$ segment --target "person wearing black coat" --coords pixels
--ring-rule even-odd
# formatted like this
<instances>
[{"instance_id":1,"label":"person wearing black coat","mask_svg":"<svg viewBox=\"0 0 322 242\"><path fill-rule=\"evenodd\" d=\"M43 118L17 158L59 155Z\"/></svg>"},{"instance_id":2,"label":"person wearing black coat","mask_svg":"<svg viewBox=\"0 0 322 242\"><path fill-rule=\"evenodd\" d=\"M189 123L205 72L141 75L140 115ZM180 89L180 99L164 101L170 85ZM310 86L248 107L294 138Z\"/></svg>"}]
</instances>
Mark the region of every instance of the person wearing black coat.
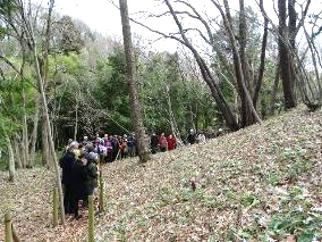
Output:
<instances>
[{"instance_id":1,"label":"person wearing black coat","mask_svg":"<svg viewBox=\"0 0 322 242\"><path fill-rule=\"evenodd\" d=\"M151 137L150 143L151 147L151 151L153 155L154 154L158 152L159 150L159 138L154 132Z\"/></svg>"},{"instance_id":2,"label":"person wearing black coat","mask_svg":"<svg viewBox=\"0 0 322 242\"><path fill-rule=\"evenodd\" d=\"M74 147L75 149L75 144L72 142L64 156L61 158L59 162L62 169L62 182L64 189L64 203L65 213L68 214L74 213L75 210L72 191L72 170L73 166L76 162L75 155L73 151Z\"/></svg>"},{"instance_id":3,"label":"person wearing black coat","mask_svg":"<svg viewBox=\"0 0 322 242\"><path fill-rule=\"evenodd\" d=\"M77 220L80 216L81 217L78 212L79 208L78 204L81 199L82 201L85 195L85 191L86 187L85 188L86 172L85 167L83 161L83 157L81 157L73 164L72 169L72 194L74 211L74 215Z\"/></svg>"},{"instance_id":4,"label":"person wearing black coat","mask_svg":"<svg viewBox=\"0 0 322 242\"><path fill-rule=\"evenodd\" d=\"M189 135L188 133L187 140L188 144L193 145L196 141L196 134L195 134L193 129L191 129Z\"/></svg>"}]
</instances>

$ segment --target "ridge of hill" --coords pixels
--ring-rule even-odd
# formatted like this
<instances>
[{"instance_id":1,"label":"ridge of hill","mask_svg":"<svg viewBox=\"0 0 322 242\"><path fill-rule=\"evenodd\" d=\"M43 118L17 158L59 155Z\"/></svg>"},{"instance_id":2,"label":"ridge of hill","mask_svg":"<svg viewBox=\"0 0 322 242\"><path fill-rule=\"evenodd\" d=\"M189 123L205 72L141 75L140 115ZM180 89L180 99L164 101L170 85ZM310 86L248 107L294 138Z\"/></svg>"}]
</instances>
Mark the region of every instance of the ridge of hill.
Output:
<instances>
[{"instance_id":1,"label":"ridge of hill","mask_svg":"<svg viewBox=\"0 0 322 242\"><path fill-rule=\"evenodd\" d=\"M321 110L311 114L302 107L266 121L262 126L256 125L210 140L205 144L200 144L184 147L170 152L160 153L152 156L152 160L143 165L138 164L136 159L122 160L103 166L106 198L106 212L98 217L95 230L97 242L102 241L286 241L321 241L322 207L321 189L322 169L321 155L322 115ZM0 201L0 216L8 208L18 210L16 220L16 230L24 241L82 241L86 232L86 221L70 221L67 227L51 228L50 193L51 172L41 169L35 169L27 171L19 171L17 184L6 184L4 173L0 173ZM3 232L1 227L0 238Z\"/></svg>"}]
</instances>

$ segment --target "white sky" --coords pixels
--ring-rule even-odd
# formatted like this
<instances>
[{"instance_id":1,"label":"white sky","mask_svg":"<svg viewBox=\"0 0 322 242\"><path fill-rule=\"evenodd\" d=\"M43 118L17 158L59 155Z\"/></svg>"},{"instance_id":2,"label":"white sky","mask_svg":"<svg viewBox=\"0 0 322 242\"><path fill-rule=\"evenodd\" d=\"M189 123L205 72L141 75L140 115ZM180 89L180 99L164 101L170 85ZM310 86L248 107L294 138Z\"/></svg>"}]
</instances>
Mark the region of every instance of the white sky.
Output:
<instances>
[{"instance_id":1,"label":"white sky","mask_svg":"<svg viewBox=\"0 0 322 242\"><path fill-rule=\"evenodd\" d=\"M55 10L61 13L80 19L87 24L90 28L99 32L105 35L114 36L121 39L121 22L119 10L111 4L109 0L55 0ZM157 13L161 13L167 10L165 6L153 0L128 0L129 10L130 14L136 13L140 11L147 11ZM142 20L145 24L162 31L177 32L177 29L171 18L160 18L156 19ZM192 4L202 11L208 11L208 14L212 15L216 12L215 8L212 4L210 5L210 0L189 0ZM174 51L177 47L178 44L172 40L161 40L153 43L153 47L161 51L164 50ZM158 37L147 30L133 23L131 24L132 32L141 36L145 39L157 39ZM264 1L266 10L269 14L270 18L276 19L274 9L273 0ZM311 9L316 9L320 12L322 5L320 0L312 0L312 4ZM232 10L232 15L234 9L238 9L238 0L229 0L229 3ZM259 8L255 4L255 0L245 0L245 4L252 4L256 10ZM42 2L42 4L46 4L49 0L31 0L34 2ZM307 1L305 0L297 0L300 2ZM118 4L118 0L113 1Z\"/></svg>"}]
</instances>

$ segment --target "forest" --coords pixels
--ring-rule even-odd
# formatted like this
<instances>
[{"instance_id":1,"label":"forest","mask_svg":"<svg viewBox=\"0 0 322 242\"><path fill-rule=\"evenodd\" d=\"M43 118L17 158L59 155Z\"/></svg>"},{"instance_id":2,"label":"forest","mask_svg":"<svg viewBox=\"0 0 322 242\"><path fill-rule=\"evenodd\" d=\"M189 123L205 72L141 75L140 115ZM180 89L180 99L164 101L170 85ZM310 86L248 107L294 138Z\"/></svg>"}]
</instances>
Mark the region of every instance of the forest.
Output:
<instances>
[{"instance_id":1,"label":"forest","mask_svg":"<svg viewBox=\"0 0 322 242\"><path fill-rule=\"evenodd\" d=\"M47 4L21 0L0 0L0 169L5 178L1 183L13 184L23 178L27 170L43 169L52 180L47 182L58 188L61 209L63 194L61 184L59 161L65 151L68 140L81 141L85 135L93 140L96 134L123 135L137 135L138 166L147 165L162 154L150 154L150 135L155 134L173 134L182 145L175 151L168 151L171 160L181 156L174 153L184 149L188 132L203 133L209 141L221 136L238 134L250 128L263 129L270 120L281 120L277 125L303 118L297 110L302 109L310 115L319 115L322 102L322 47L321 43L322 15L314 0L273 0L274 18L268 9L266 0L256 0L250 6L248 1L240 0L235 4L227 0L208 0L203 6L192 0L155 0L156 8L128 15L127 0L111 3L111 7L119 9L122 23L118 23L123 30L123 36L119 38L94 31L83 21L61 13L55 9L55 0L49 0ZM176 51L158 51L150 48L153 44L144 37L130 31L132 25L140 26L158 38L170 40L179 46ZM174 25L168 31L161 27L163 20L169 21ZM103 187L104 169L117 169L113 168L100 168L100 182ZM149 25L150 20L156 21L161 28ZM192 147L188 146L187 154L195 154ZM7 210L0 206L0 216ZM61 210L61 221L65 222L64 214ZM253 237L254 241L258 241L259 237ZM226 233L222 238L228 238Z\"/></svg>"}]
</instances>

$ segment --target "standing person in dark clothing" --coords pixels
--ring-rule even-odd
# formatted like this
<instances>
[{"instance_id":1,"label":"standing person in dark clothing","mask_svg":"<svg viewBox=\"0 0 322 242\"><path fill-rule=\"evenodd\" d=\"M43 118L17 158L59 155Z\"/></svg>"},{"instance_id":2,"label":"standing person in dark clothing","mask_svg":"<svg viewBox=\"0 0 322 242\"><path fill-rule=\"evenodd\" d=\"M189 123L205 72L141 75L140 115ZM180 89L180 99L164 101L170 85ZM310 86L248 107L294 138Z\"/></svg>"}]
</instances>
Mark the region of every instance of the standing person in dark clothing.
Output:
<instances>
[{"instance_id":1,"label":"standing person in dark clothing","mask_svg":"<svg viewBox=\"0 0 322 242\"><path fill-rule=\"evenodd\" d=\"M88 197L89 195L93 195L95 187L98 185L98 177L99 173L98 168L96 164L98 163L99 159L99 155L93 152L89 152L85 157L87 161L87 162L85 166L85 190L84 203L83 203L85 207L88 206Z\"/></svg>"},{"instance_id":2,"label":"standing person in dark clothing","mask_svg":"<svg viewBox=\"0 0 322 242\"><path fill-rule=\"evenodd\" d=\"M196 134L195 134L193 129L191 129L187 137L187 143L191 145L195 143L196 141Z\"/></svg>"},{"instance_id":3,"label":"standing person in dark clothing","mask_svg":"<svg viewBox=\"0 0 322 242\"><path fill-rule=\"evenodd\" d=\"M159 139L158 137L154 132L151 137L151 150L152 154L156 154L158 152L159 148Z\"/></svg>"},{"instance_id":4,"label":"standing person in dark clothing","mask_svg":"<svg viewBox=\"0 0 322 242\"><path fill-rule=\"evenodd\" d=\"M78 208L79 201L83 199L86 193L85 192L86 187L85 184L86 176L86 172L84 164L83 154L73 165L72 168L72 194L74 211L74 215L76 219L78 219L82 216L78 213L79 206Z\"/></svg>"},{"instance_id":5,"label":"standing person in dark clothing","mask_svg":"<svg viewBox=\"0 0 322 242\"><path fill-rule=\"evenodd\" d=\"M136 146L134 136L133 134L130 134L127 140L128 153L130 157L134 157L135 156Z\"/></svg>"},{"instance_id":6,"label":"standing person in dark clothing","mask_svg":"<svg viewBox=\"0 0 322 242\"><path fill-rule=\"evenodd\" d=\"M118 139L116 135L114 135L111 140L112 148L112 161L114 161L117 157L119 149L119 143Z\"/></svg>"},{"instance_id":7,"label":"standing person in dark clothing","mask_svg":"<svg viewBox=\"0 0 322 242\"><path fill-rule=\"evenodd\" d=\"M70 214L75 212L75 210L72 191L72 170L73 166L76 162L74 150L78 148L78 143L74 141L75 142L71 142L65 155L61 158L59 162L62 169L62 182L64 189L64 202L65 212L66 214Z\"/></svg>"}]
</instances>

